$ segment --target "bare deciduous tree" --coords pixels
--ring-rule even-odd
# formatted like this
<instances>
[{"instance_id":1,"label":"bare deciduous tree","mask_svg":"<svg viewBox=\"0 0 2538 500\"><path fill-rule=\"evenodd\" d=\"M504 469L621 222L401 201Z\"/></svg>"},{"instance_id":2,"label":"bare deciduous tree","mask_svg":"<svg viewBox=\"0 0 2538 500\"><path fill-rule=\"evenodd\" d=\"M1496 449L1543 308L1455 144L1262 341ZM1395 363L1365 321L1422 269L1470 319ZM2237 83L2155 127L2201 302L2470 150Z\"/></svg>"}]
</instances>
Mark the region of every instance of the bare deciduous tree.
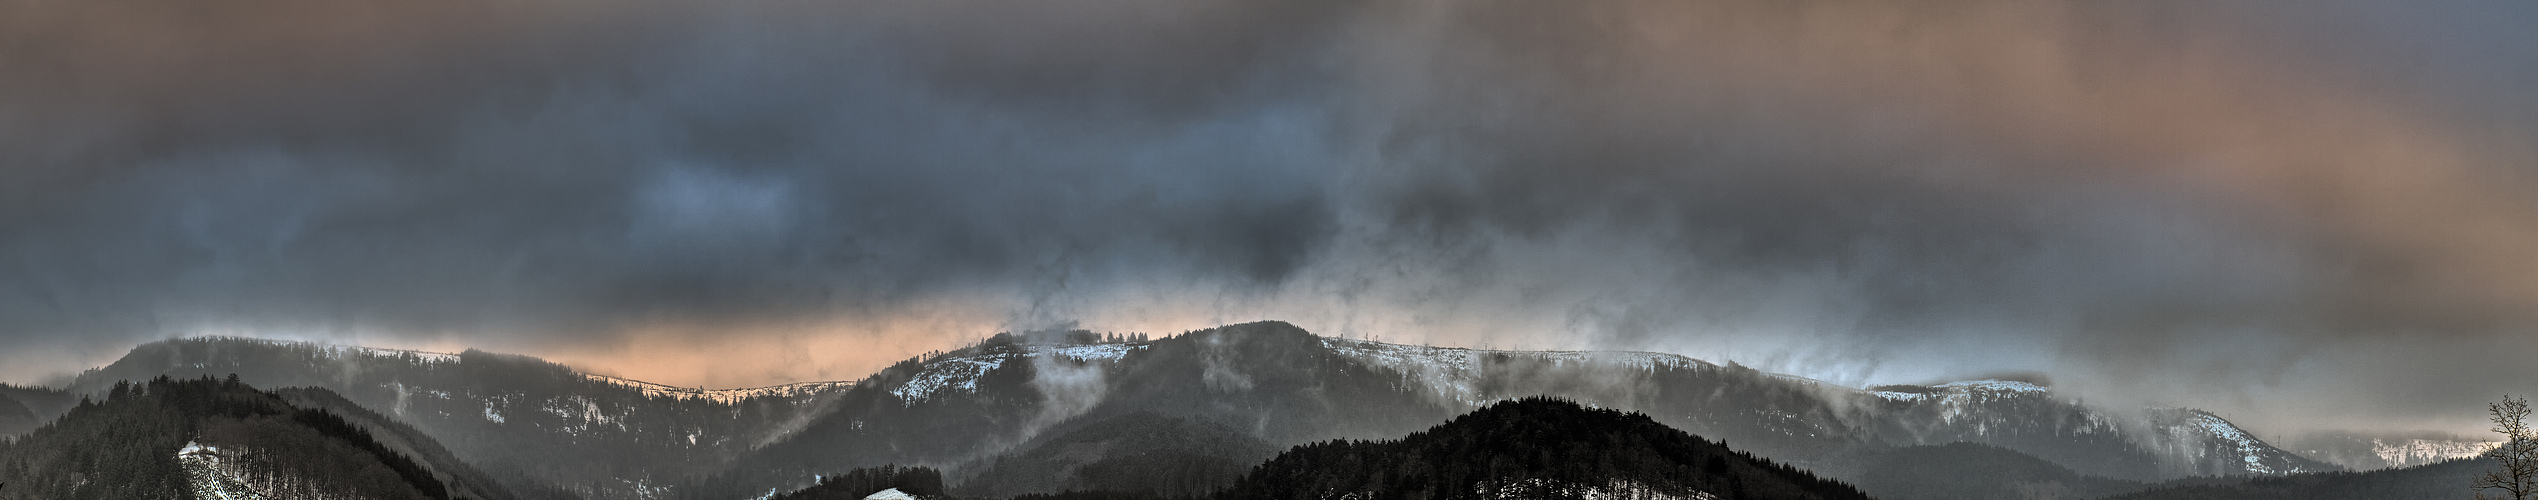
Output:
<instances>
[{"instance_id":1,"label":"bare deciduous tree","mask_svg":"<svg viewBox=\"0 0 2538 500\"><path fill-rule=\"evenodd\" d=\"M2503 435L2503 443L2487 455L2497 460L2497 468L2476 479L2471 486L2477 500L2531 500L2538 497L2538 438L2532 435L2526 418L2530 413L2527 399L2516 399L2506 395L2501 402L2489 404L2490 418L2495 424L2494 431ZM2508 496L2487 497L2486 490L2503 490Z\"/></svg>"}]
</instances>

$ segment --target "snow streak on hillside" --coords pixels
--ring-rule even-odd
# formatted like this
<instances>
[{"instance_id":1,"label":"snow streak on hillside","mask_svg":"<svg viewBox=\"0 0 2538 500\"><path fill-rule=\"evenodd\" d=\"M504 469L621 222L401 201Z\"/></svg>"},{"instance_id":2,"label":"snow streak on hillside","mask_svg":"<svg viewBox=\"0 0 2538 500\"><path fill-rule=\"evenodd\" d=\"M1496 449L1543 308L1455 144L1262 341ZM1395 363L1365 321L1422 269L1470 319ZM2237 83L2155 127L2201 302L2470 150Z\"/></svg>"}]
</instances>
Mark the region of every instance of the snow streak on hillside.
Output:
<instances>
[{"instance_id":1,"label":"snow streak on hillside","mask_svg":"<svg viewBox=\"0 0 2538 500\"><path fill-rule=\"evenodd\" d=\"M190 488L196 498L207 500L265 500L275 498L253 487L234 462L228 459L219 448L203 445L197 442L188 442L176 455L181 468L186 472Z\"/></svg>"},{"instance_id":2,"label":"snow streak on hillside","mask_svg":"<svg viewBox=\"0 0 2538 500\"><path fill-rule=\"evenodd\" d=\"M222 448L190 441L176 452L176 459L186 475L189 488L195 498L203 500L356 500L360 497L319 480L268 471L255 471L240 459L241 450Z\"/></svg>"},{"instance_id":3,"label":"snow streak on hillside","mask_svg":"<svg viewBox=\"0 0 2538 500\"><path fill-rule=\"evenodd\" d=\"M1867 394L1891 401L1906 402L1920 402L1935 398L1952 407L1960 407L1984 402L1998 397L2031 394L2040 395L2050 393L2046 388L2028 382L1996 380L1974 380L1954 382L1928 387L1923 391L1908 391L1885 388L1865 390Z\"/></svg>"},{"instance_id":4,"label":"snow streak on hillside","mask_svg":"<svg viewBox=\"0 0 2538 500\"><path fill-rule=\"evenodd\" d=\"M1147 348L1147 343L1108 343L1104 344L1013 344L980 347L973 353L949 355L925 361L920 372L905 383L888 391L908 405L913 405L949 391L955 393L975 393L979 378L1001 367L1010 360L1028 356L1041 356L1078 362L1107 364L1117 362L1131 352Z\"/></svg>"},{"instance_id":5,"label":"snow streak on hillside","mask_svg":"<svg viewBox=\"0 0 2538 500\"><path fill-rule=\"evenodd\" d=\"M1586 485L1539 479L1527 479L1511 482L1500 481L1501 485L1490 498L1505 500L1521 500L1545 498L1554 498L1588 500L1719 500L1718 496L1706 492L1694 491L1671 493L1630 481L1618 480L1606 485ZM1490 494L1490 483L1474 484L1474 493Z\"/></svg>"}]
</instances>

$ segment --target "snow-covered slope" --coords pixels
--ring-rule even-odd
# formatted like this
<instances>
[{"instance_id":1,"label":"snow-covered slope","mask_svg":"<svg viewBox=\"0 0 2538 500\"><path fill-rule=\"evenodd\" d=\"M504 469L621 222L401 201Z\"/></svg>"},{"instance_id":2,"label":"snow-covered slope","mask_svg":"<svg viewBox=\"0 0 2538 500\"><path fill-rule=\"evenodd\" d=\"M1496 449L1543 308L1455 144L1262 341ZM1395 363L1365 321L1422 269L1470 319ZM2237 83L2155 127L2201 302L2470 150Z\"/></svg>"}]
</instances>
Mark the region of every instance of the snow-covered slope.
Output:
<instances>
[{"instance_id":1,"label":"snow-covered slope","mask_svg":"<svg viewBox=\"0 0 2538 500\"><path fill-rule=\"evenodd\" d=\"M2335 470L2336 468L2304 458L2266 443L2218 416L2198 410L2177 408L2154 411L2161 418L2155 418L2154 423L2168 440L2160 443L2163 447L2199 457L2209 457L2223 463L2234 461L2242 466L2234 469L2226 468L2202 471L2230 475L2274 475Z\"/></svg>"}]
</instances>

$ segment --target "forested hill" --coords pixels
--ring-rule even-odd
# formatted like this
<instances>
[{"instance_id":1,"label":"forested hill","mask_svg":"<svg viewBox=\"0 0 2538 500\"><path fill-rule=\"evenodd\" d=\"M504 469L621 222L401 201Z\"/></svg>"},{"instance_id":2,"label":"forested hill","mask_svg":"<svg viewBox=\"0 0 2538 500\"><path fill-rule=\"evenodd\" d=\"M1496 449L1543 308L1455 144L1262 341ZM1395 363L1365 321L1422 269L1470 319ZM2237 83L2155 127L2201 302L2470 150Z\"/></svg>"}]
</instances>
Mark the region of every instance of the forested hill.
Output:
<instances>
[{"instance_id":1,"label":"forested hill","mask_svg":"<svg viewBox=\"0 0 2538 500\"><path fill-rule=\"evenodd\" d=\"M83 400L62 417L18 439L0 443L0 500L255 498L474 499L502 500L514 497L496 485L463 479L482 475L460 473L464 465L420 461L381 443L363 426L323 410L298 408L277 396L231 380L160 378L140 384L116 383L102 403Z\"/></svg>"},{"instance_id":2,"label":"forested hill","mask_svg":"<svg viewBox=\"0 0 2538 500\"><path fill-rule=\"evenodd\" d=\"M1344 497L1393 499L1510 498L1571 498L1868 499L1866 495L1850 486L1745 453L1664 425L1640 414L1587 408L1566 400L1538 397L1497 403L1396 441L1331 441L1297 447L1259 466L1219 496L1223 500L1311 499Z\"/></svg>"},{"instance_id":3,"label":"forested hill","mask_svg":"<svg viewBox=\"0 0 2538 500\"><path fill-rule=\"evenodd\" d=\"M2176 481L2133 494L2109 497L2110 500L2370 500L2467 498L2472 495L2467 486L2477 477L2496 466L2492 459L2480 457L2447 461L2412 467L2361 472L2332 472L2273 477L2198 478Z\"/></svg>"}]
</instances>

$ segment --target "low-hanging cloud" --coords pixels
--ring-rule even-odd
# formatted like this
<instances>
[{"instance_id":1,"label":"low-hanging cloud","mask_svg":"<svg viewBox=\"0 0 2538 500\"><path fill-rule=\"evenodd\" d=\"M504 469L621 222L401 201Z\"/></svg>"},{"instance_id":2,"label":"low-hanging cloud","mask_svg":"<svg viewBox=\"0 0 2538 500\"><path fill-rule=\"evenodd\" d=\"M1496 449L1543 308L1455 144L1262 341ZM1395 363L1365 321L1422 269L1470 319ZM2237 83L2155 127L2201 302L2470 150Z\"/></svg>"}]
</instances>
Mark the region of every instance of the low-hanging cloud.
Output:
<instances>
[{"instance_id":1,"label":"low-hanging cloud","mask_svg":"<svg viewBox=\"0 0 2538 500\"><path fill-rule=\"evenodd\" d=\"M2538 329L2538 146L2530 8L2523 3L2366 4L1665 2L1553 3L1060 1L1054 2L229 2L191 6L22 0L0 5L0 326L6 377L24 380L109 357L136 341L211 331L523 350L631 376L720 386L837 377L995 330L1080 323L1096 329L1171 331L1251 319L1289 319L1326 334L1502 347L1658 349L1853 384L1909 382L2006 370L2036 370L2091 396L2234 409L2331 410L2351 421L2259 416L2260 424L2456 426L2531 369L2507 357ZM634 362L721 345L729 356L801 356L786 370L734 374L710 364ZM2373 387L2374 400L2338 395L2336 387ZM843 354L839 342L890 346Z\"/></svg>"}]
</instances>

